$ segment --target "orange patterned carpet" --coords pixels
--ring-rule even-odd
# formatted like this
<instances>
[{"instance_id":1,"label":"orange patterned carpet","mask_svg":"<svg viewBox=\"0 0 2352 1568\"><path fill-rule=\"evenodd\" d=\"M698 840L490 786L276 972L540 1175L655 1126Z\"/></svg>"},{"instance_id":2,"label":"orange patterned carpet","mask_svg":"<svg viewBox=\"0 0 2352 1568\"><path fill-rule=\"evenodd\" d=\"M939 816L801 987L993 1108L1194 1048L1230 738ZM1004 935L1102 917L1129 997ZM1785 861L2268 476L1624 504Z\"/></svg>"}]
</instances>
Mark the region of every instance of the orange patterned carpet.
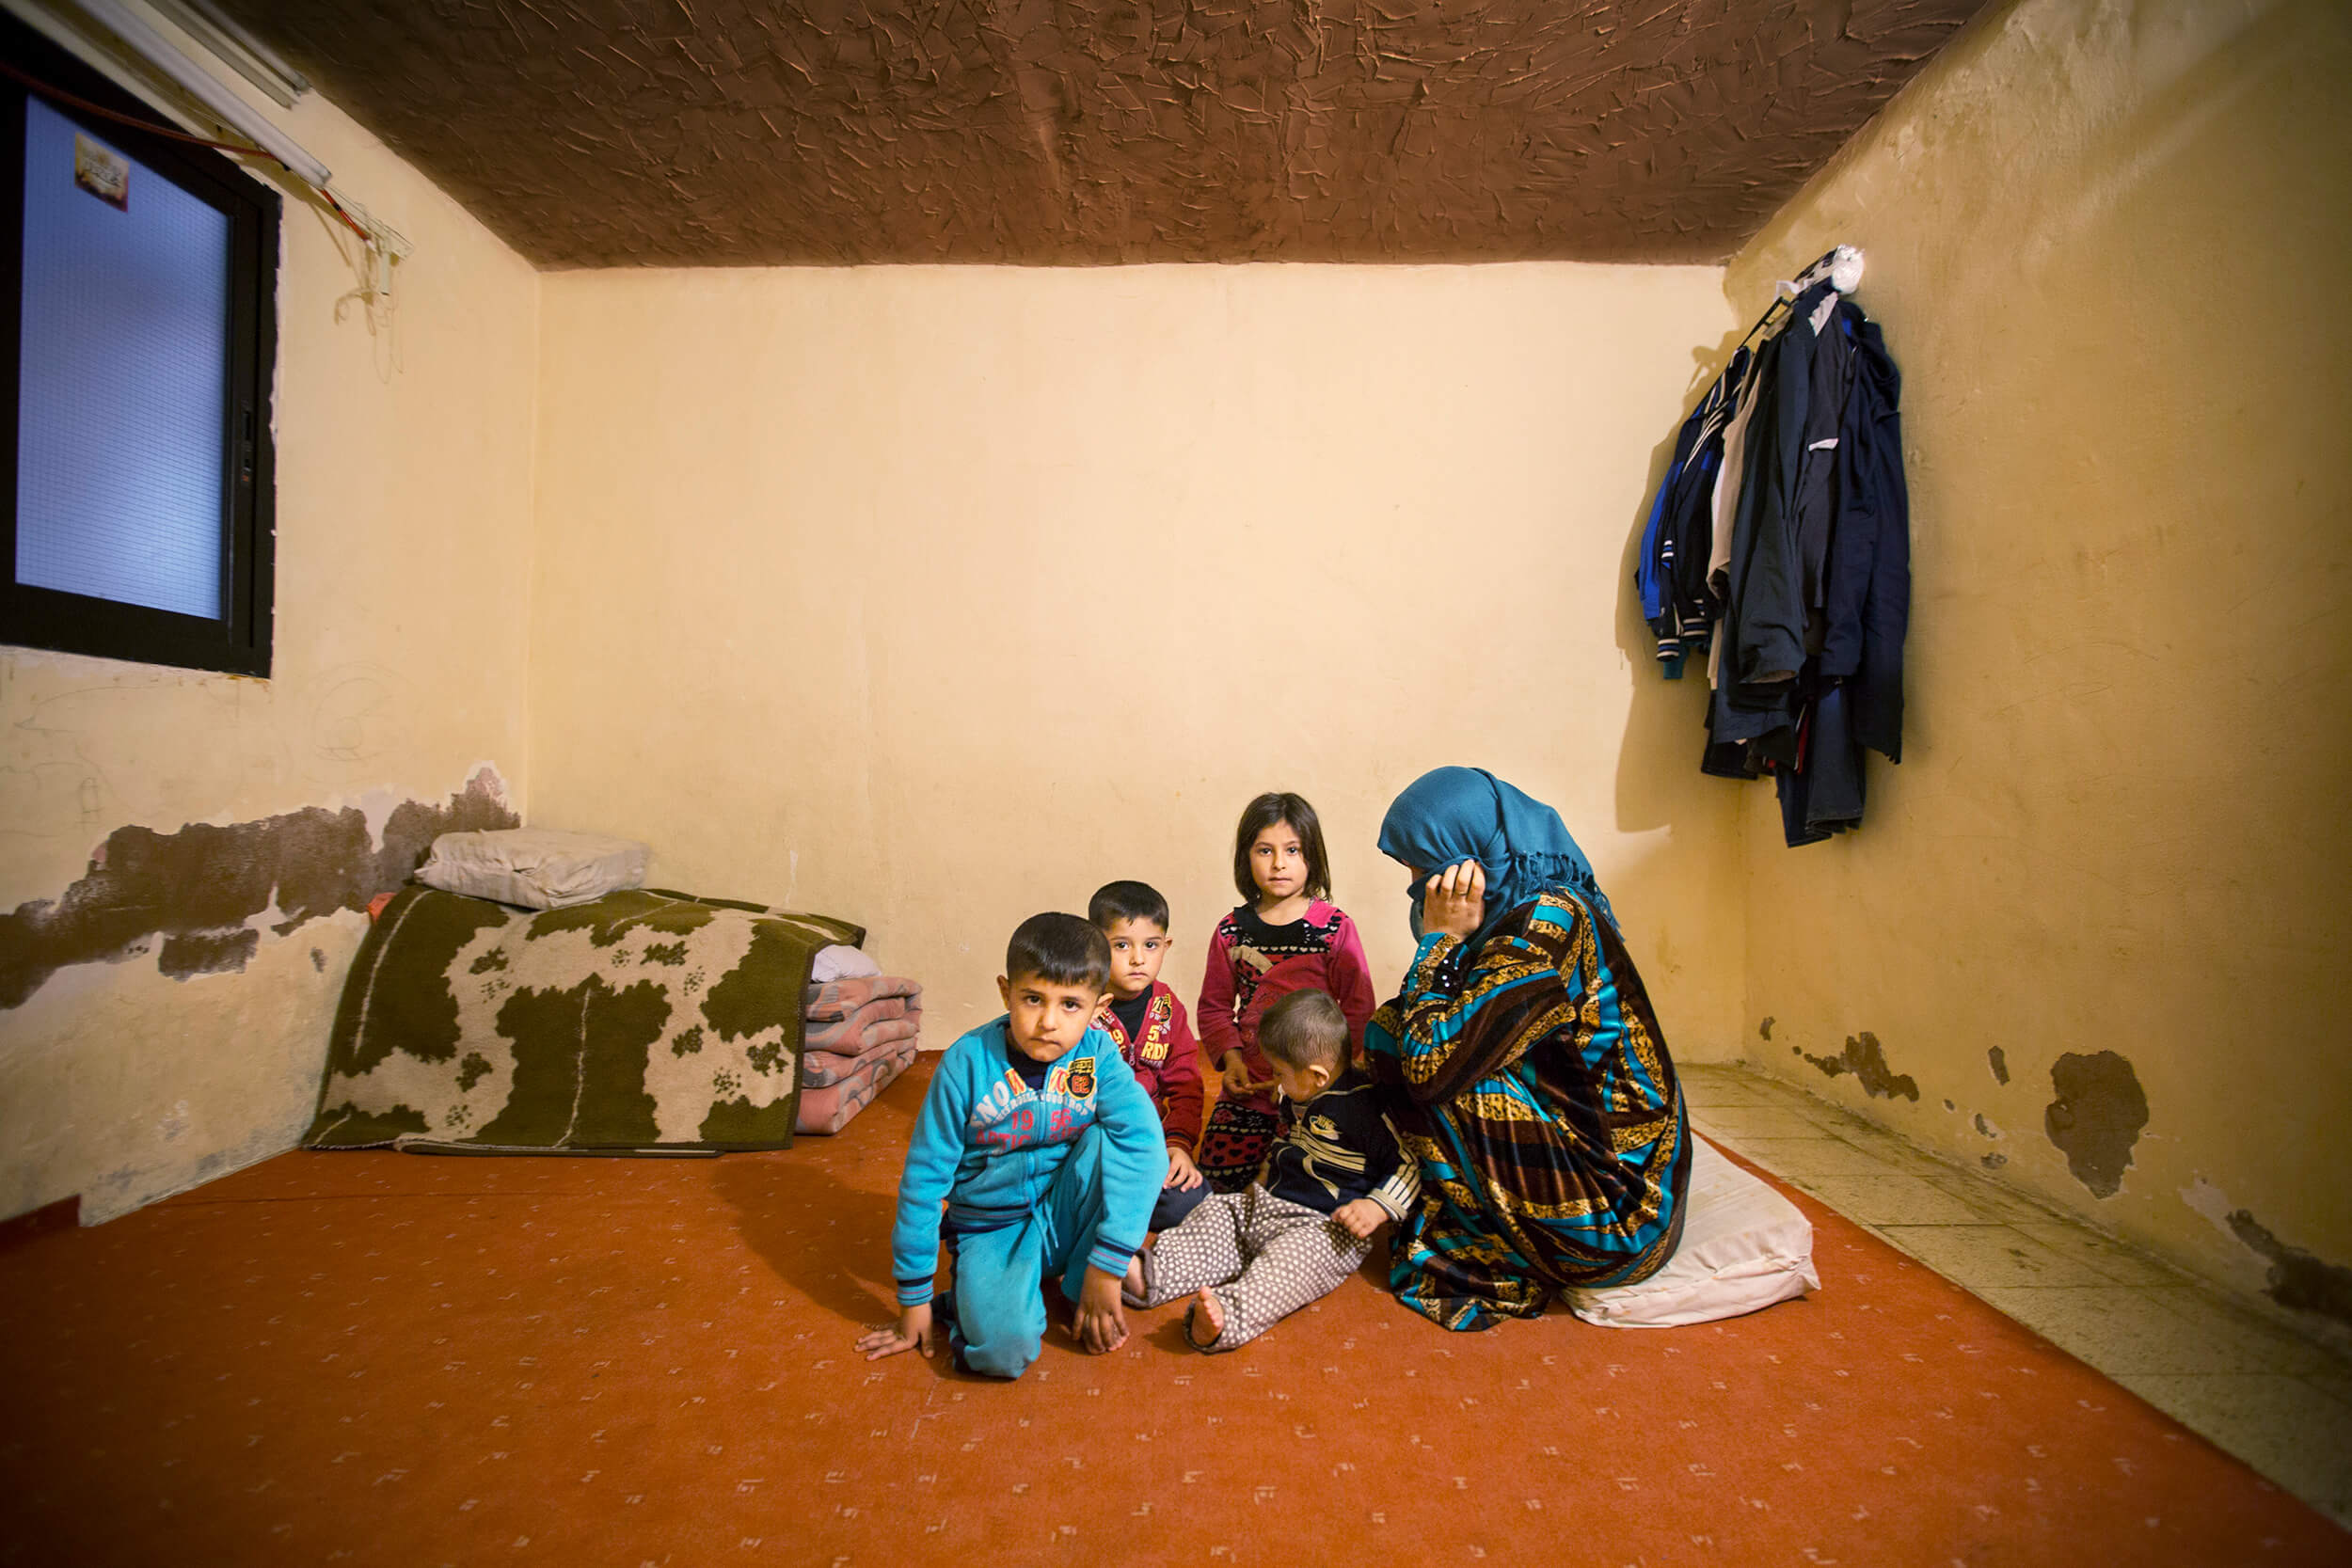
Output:
<instances>
[{"instance_id":1,"label":"orange patterned carpet","mask_svg":"<svg viewBox=\"0 0 2352 1568\"><path fill-rule=\"evenodd\" d=\"M858 1324L883 1320L897 1164L928 1072L920 1065L840 1137L773 1155L668 1162L293 1153L99 1228L39 1235L0 1252L0 1561L11 1564L617 1564L1198 1563L1925 1564L2344 1563L2352 1537L2124 1391L1810 1200L1823 1291L1724 1325L1651 1332L1596 1329L1562 1315L1457 1338L1406 1314L1364 1276L1236 1354L1206 1359L1183 1349L1178 1308L1142 1315L1121 1353L1089 1359L1063 1339L1017 1385L986 1384L908 1355L868 1367L849 1354Z\"/></svg>"}]
</instances>

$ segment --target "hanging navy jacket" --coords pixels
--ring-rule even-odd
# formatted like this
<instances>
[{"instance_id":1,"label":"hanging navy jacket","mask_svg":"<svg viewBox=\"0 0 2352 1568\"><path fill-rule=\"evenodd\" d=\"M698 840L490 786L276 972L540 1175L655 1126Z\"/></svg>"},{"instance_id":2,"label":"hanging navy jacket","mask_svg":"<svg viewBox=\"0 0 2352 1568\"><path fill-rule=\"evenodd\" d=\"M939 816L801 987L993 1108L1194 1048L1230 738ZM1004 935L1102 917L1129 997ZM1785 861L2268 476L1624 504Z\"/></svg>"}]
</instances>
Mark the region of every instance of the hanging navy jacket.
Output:
<instances>
[{"instance_id":1,"label":"hanging navy jacket","mask_svg":"<svg viewBox=\"0 0 2352 1568\"><path fill-rule=\"evenodd\" d=\"M1742 542L1735 539L1735 580L1731 611L1738 629L1724 652L1723 673L1725 684L1737 683L1751 701L1760 698L1786 704L1786 689L1803 669L1808 651L1808 626L1830 527L1830 474L1850 352L1831 330L1837 298L1825 282L1798 296L1780 340L1766 466L1752 506L1743 505L1745 570L1738 571Z\"/></svg>"},{"instance_id":2,"label":"hanging navy jacket","mask_svg":"<svg viewBox=\"0 0 2352 1568\"><path fill-rule=\"evenodd\" d=\"M1820 674L1847 686L1855 740L1899 763L1903 705L1902 675L1910 594L1908 505L1899 412L1900 374L1885 349L1882 329L1849 300L1838 309L1838 325L1853 344L1853 372L1839 428L1836 525L1825 591Z\"/></svg>"},{"instance_id":3,"label":"hanging navy jacket","mask_svg":"<svg viewBox=\"0 0 2352 1568\"><path fill-rule=\"evenodd\" d=\"M1793 513L1793 487L1809 389L1812 337L1802 313L1816 302L1808 295L1799 300L1797 316L1760 352L1755 373L1762 380L1758 399L1745 431L1745 458L1734 522L1719 631L1718 681L1709 708L1710 757L1724 744L1772 739L1771 751L1787 750L1777 734L1793 724L1794 678L1803 662L1803 618L1800 594L1792 572L1782 581L1784 564L1793 562L1793 552L1781 550L1779 541ZM1737 771L1754 777L1751 757ZM1710 761L1702 765L1709 771L1723 771Z\"/></svg>"}]
</instances>

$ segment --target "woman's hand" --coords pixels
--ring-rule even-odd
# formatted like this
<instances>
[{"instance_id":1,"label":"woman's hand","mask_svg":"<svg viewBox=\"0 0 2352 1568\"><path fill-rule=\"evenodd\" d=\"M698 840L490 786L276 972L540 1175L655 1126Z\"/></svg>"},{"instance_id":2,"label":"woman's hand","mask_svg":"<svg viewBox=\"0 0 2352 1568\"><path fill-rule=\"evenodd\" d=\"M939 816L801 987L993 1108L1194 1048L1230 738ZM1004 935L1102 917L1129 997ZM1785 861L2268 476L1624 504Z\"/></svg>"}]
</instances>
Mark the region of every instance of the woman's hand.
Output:
<instances>
[{"instance_id":1,"label":"woman's hand","mask_svg":"<svg viewBox=\"0 0 2352 1568\"><path fill-rule=\"evenodd\" d=\"M1164 1184L1164 1188L1187 1191L1200 1186L1203 1180L1191 1154L1187 1149L1171 1145L1168 1147L1168 1169Z\"/></svg>"},{"instance_id":2,"label":"woman's hand","mask_svg":"<svg viewBox=\"0 0 2352 1568\"><path fill-rule=\"evenodd\" d=\"M871 1328L857 1340L855 1348L870 1361L914 1349L929 1359L932 1353L930 1338L932 1313L930 1305L927 1303L903 1308L898 1324Z\"/></svg>"},{"instance_id":3,"label":"woman's hand","mask_svg":"<svg viewBox=\"0 0 2352 1568\"><path fill-rule=\"evenodd\" d=\"M1225 1098L1247 1099L1274 1086L1271 1080L1262 1083L1251 1079L1245 1057L1240 1051L1231 1051L1223 1056L1220 1082L1221 1092Z\"/></svg>"},{"instance_id":4,"label":"woman's hand","mask_svg":"<svg viewBox=\"0 0 2352 1568\"><path fill-rule=\"evenodd\" d=\"M1428 878L1422 901L1422 927L1424 933L1442 932L1467 939L1483 925L1485 883L1483 868L1474 861L1464 861Z\"/></svg>"}]
</instances>

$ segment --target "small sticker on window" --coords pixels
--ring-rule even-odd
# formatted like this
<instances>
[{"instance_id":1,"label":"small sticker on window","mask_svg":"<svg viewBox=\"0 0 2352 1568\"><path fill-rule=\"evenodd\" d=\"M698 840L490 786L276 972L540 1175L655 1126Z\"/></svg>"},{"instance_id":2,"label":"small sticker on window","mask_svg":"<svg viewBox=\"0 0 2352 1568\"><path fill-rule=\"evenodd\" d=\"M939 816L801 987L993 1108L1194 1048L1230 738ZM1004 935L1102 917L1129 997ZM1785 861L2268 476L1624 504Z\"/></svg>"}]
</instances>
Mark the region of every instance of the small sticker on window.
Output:
<instances>
[{"instance_id":1,"label":"small sticker on window","mask_svg":"<svg viewBox=\"0 0 2352 1568\"><path fill-rule=\"evenodd\" d=\"M103 144L77 133L75 139L75 182L83 189L120 210L127 211L130 161Z\"/></svg>"}]
</instances>

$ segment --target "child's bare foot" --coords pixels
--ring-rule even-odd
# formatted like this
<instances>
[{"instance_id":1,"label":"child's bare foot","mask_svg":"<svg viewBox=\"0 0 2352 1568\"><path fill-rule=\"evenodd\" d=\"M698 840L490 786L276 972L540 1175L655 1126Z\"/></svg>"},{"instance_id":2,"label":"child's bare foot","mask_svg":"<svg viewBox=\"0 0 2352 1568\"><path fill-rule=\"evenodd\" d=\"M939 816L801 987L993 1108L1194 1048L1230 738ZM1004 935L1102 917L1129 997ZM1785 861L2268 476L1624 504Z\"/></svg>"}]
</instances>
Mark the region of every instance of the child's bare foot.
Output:
<instances>
[{"instance_id":1,"label":"child's bare foot","mask_svg":"<svg viewBox=\"0 0 2352 1568\"><path fill-rule=\"evenodd\" d=\"M1143 1277L1143 1267L1141 1254L1136 1254L1128 1263L1122 1287L1122 1293L1127 1305L1141 1307L1146 1303L1146 1289Z\"/></svg>"},{"instance_id":2,"label":"child's bare foot","mask_svg":"<svg viewBox=\"0 0 2352 1568\"><path fill-rule=\"evenodd\" d=\"M1208 1351L1222 1335L1225 1324L1224 1309L1211 1289L1203 1288L1197 1294L1186 1319L1186 1335L1188 1342L1198 1350Z\"/></svg>"}]
</instances>

